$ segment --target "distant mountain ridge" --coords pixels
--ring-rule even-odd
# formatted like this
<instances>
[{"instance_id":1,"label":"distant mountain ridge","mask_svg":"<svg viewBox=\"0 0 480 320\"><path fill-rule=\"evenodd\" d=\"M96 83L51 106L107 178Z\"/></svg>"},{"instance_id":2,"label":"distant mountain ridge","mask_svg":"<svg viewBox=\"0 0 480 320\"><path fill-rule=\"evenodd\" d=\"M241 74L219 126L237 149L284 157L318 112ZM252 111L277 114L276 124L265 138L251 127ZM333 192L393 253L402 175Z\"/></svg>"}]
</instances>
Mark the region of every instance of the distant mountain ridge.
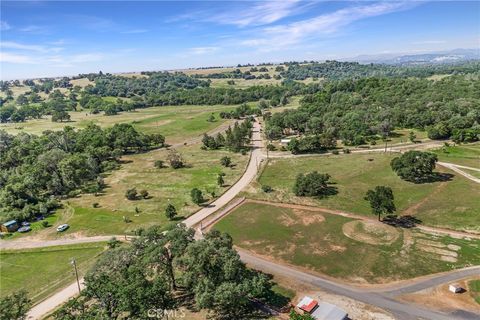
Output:
<instances>
[{"instance_id":1,"label":"distant mountain ridge","mask_svg":"<svg viewBox=\"0 0 480 320\"><path fill-rule=\"evenodd\" d=\"M474 60L480 60L480 48L475 49L457 49L451 50L417 54L389 54L367 55L362 55L351 58L341 59L343 61L356 61L362 63L374 63L397 64L405 65L428 64L432 64L453 63Z\"/></svg>"}]
</instances>

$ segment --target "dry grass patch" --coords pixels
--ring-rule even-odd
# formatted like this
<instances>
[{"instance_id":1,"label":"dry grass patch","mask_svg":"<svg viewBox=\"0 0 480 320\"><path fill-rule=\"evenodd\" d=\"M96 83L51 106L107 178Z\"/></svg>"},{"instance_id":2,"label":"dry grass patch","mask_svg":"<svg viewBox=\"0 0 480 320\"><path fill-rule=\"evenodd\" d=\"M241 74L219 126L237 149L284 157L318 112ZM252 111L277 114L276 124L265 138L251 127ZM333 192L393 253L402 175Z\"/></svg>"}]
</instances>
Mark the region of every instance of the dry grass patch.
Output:
<instances>
[{"instance_id":1,"label":"dry grass patch","mask_svg":"<svg viewBox=\"0 0 480 320\"><path fill-rule=\"evenodd\" d=\"M356 220L343 224L342 229L343 233L348 237L354 240L370 244L377 245L389 245L396 241L399 237L399 233L394 227L380 223L365 221Z\"/></svg>"}]
</instances>

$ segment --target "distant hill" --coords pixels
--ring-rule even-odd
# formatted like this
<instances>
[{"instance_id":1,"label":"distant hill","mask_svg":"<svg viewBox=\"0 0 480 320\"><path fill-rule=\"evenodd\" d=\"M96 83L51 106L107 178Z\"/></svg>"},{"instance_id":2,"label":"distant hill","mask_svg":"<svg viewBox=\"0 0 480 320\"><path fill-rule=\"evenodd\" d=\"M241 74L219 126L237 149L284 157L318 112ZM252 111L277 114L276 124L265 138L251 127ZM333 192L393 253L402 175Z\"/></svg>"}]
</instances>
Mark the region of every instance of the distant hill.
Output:
<instances>
[{"instance_id":1,"label":"distant hill","mask_svg":"<svg viewBox=\"0 0 480 320\"><path fill-rule=\"evenodd\" d=\"M475 60L480 60L480 49L454 49L454 50L417 54L389 54L367 55L361 55L353 58L343 59L341 61L356 61L362 63L375 63L396 64L407 65L430 64L454 63Z\"/></svg>"}]
</instances>

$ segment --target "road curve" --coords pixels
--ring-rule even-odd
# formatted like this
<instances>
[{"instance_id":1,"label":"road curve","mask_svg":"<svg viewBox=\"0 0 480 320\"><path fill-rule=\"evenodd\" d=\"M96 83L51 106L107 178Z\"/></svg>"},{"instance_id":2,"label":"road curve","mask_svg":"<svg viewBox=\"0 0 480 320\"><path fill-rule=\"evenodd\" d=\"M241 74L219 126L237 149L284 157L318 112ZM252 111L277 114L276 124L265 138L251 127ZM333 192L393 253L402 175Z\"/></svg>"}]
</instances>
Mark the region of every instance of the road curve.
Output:
<instances>
[{"instance_id":1,"label":"road curve","mask_svg":"<svg viewBox=\"0 0 480 320\"><path fill-rule=\"evenodd\" d=\"M216 200L207 206L198 211L183 221L184 224L188 227L193 227L211 215L234 199L240 191L248 185L255 177L257 175L258 169L263 159L262 148L262 142L260 128L261 128L260 124L257 120L253 125L252 144L252 150L250 156L249 162L245 171L241 178Z\"/></svg>"}]
</instances>

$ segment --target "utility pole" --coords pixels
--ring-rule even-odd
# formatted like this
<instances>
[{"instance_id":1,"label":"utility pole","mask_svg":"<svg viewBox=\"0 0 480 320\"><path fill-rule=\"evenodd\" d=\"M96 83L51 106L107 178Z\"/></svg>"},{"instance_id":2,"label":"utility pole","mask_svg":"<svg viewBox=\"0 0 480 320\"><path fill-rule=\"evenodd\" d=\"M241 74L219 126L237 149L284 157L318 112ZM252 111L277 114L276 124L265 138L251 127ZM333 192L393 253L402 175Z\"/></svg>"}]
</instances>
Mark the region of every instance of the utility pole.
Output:
<instances>
[{"instance_id":1,"label":"utility pole","mask_svg":"<svg viewBox=\"0 0 480 320\"><path fill-rule=\"evenodd\" d=\"M79 294L81 293L81 289L79 281L78 272L76 262L74 258L72 258L71 261L71 263L74 267L76 278Z\"/></svg>"}]
</instances>

